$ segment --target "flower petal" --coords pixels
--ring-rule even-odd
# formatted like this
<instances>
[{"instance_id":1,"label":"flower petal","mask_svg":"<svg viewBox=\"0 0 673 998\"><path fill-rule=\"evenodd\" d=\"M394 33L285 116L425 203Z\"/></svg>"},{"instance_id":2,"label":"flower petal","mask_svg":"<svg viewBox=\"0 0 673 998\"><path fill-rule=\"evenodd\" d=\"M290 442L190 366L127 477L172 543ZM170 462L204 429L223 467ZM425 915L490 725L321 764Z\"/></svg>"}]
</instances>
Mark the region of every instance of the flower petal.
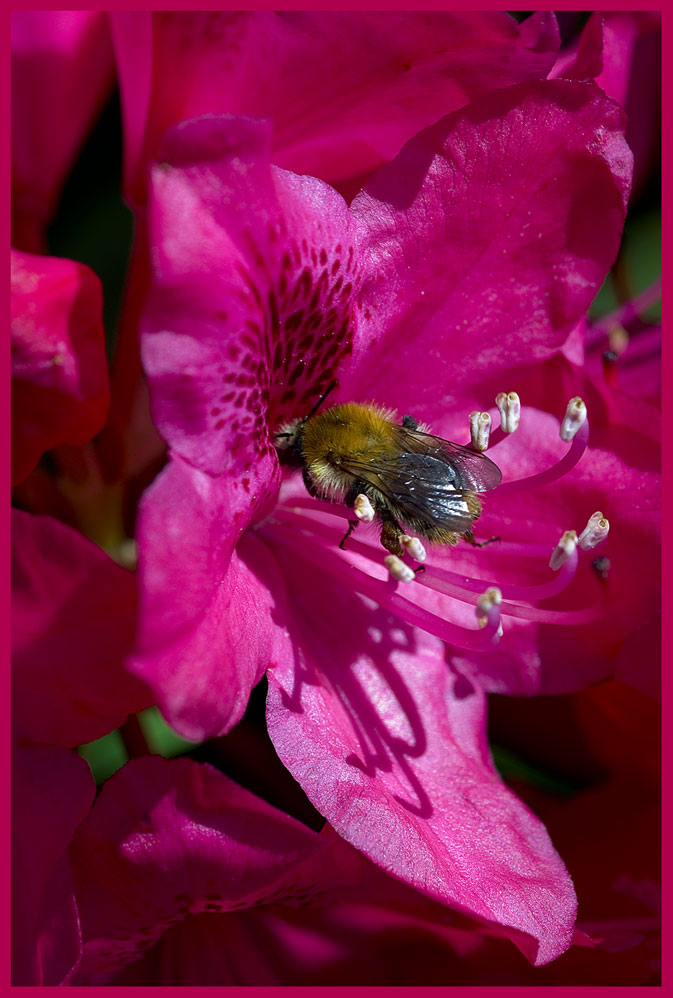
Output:
<instances>
[{"instance_id":1,"label":"flower petal","mask_svg":"<svg viewBox=\"0 0 673 998\"><path fill-rule=\"evenodd\" d=\"M173 925L200 913L215 913L304 898L348 881L358 868L357 858L334 848L320 836L248 792L211 767L185 759L168 761L155 756L130 762L106 783L92 812L75 835L71 855L76 893L81 913L84 951L80 977L111 970L135 959Z\"/></svg>"},{"instance_id":2,"label":"flower petal","mask_svg":"<svg viewBox=\"0 0 673 998\"><path fill-rule=\"evenodd\" d=\"M135 631L136 579L80 534L53 519L12 510L12 696L14 723L23 738L72 747L96 739L118 727L128 715L151 704L151 692L124 668L124 658L132 646Z\"/></svg>"},{"instance_id":3,"label":"flower petal","mask_svg":"<svg viewBox=\"0 0 673 998\"><path fill-rule=\"evenodd\" d=\"M87 266L68 260L35 256L12 250L11 322L12 424L12 485L22 481L34 467L44 451L60 443L81 444L91 439L104 424L109 402L109 388L102 319L101 282Z\"/></svg>"},{"instance_id":4,"label":"flower petal","mask_svg":"<svg viewBox=\"0 0 673 998\"><path fill-rule=\"evenodd\" d=\"M650 693L656 693L659 681L658 628L655 616L660 605L661 484L660 479L659 413L649 406L587 378L580 369L559 355L543 364L520 369L513 381L525 402L520 428L487 452L503 471L503 482L524 479L556 464L567 448L559 438L559 423L568 399L580 394L588 406L590 429L589 446L578 464L558 481L509 496L497 489L484 498L484 509L478 524L478 538L501 537L504 543L473 551L464 546L432 552L431 563L502 588L505 601L502 611L503 637L494 649L473 654L460 652L454 661L491 692L518 695L543 695L575 691L614 674ZM596 551L580 552L578 570L565 591L538 604L538 623L508 614L507 585L532 585L550 579L547 557L522 557L527 545L546 545L550 554L564 530L581 531L594 511L601 510L610 522L610 534ZM453 415L432 425L435 432L461 441L460 420ZM583 623L563 623L563 612L595 609L597 619ZM592 564L597 556L609 558L609 577L602 578ZM635 658L627 652L639 639L653 653ZM506 547L509 542L521 543L520 557L513 557ZM465 604L458 617L469 624L471 608Z\"/></svg>"},{"instance_id":5,"label":"flower petal","mask_svg":"<svg viewBox=\"0 0 673 998\"><path fill-rule=\"evenodd\" d=\"M558 29L551 11L535 15L519 27L510 16L497 12L215 11L207 12L164 11L113 14L113 31L121 83L127 151L126 178L133 200L144 201L145 165L154 155L163 134L171 125L200 115L227 112L261 115L274 121L274 163L337 183L365 173L393 156L412 134L478 95L524 80L546 76L558 47Z\"/></svg>"},{"instance_id":6,"label":"flower petal","mask_svg":"<svg viewBox=\"0 0 673 998\"><path fill-rule=\"evenodd\" d=\"M170 132L163 145L164 164L154 169L150 225L154 262L154 286L143 324L143 358L151 389L154 419L173 450L212 475L223 471L257 475L256 493L260 495L258 465L265 469L276 460L268 429L306 409L332 379L340 361L352 351L355 301L361 273L356 245L363 232L339 194L320 181L270 169L267 128L263 122L225 116L192 121Z\"/></svg>"},{"instance_id":7,"label":"flower petal","mask_svg":"<svg viewBox=\"0 0 673 998\"><path fill-rule=\"evenodd\" d=\"M542 825L501 782L493 769L485 739L484 696L478 687L445 664L440 643L421 632L390 625L387 614L364 603L322 578L320 587L304 586L293 595L297 642L302 650L301 668L284 665L269 668L268 729L280 757L316 807L342 836L390 873L449 906L503 926L532 961L542 965L562 953L571 942L576 902L570 880ZM294 571L303 572L299 559Z\"/></svg>"},{"instance_id":8,"label":"flower petal","mask_svg":"<svg viewBox=\"0 0 673 998\"><path fill-rule=\"evenodd\" d=\"M423 415L430 420L444 412L459 390L461 401L475 409L477 387L497 370L504 371L522 362L540 361L562 346L568 332L588 306L617 253L629 193L632 157L623 137L623 114L595 85L558 80L523 84L492 94L445 118L410 141L395 161L380 169L352 204L352 211L370 227L371 239L370 281L362 294L363 306L376 311L377 324L387 332L378 344L370 343L357 383L358 398L371 396L407 410L410 405L423 406Z\"/></svg>"},{"instance_id":9,"label":"flower petal","mask_svg":"<svg viewBox=\"0 0 673 998\"><path fill-rule=\"evenodd\" d=\"M661 102L662 58L661 11L628 11L602 12L603 48L603 70L596 78L596 82L611 97L621 104L628 116L626 138L634 154L634 198L640 194L660 158L661 150Z\"/></svg>"},{"instance_id":10,"label":"flower petal","mask_svg":"<svg viewBox=\"0 0 673 998\"><path fill-rule=\"evenodd\" d=\"M251 688L259 681L269 662L291 656L291 647L278 606L284 598L280 578L272 591L258 578L260 561L270 561L254 537L245 536L234 551L233 547L249 520L249 509L256 497L247 493L244 482L226 477L212 478L175 457L145 494L141 506L138 529L142 593L137 651L129 665L151 687L166 718L186 739L199 740L228 731L243 715Z\"/></svg>"}]
</instances>

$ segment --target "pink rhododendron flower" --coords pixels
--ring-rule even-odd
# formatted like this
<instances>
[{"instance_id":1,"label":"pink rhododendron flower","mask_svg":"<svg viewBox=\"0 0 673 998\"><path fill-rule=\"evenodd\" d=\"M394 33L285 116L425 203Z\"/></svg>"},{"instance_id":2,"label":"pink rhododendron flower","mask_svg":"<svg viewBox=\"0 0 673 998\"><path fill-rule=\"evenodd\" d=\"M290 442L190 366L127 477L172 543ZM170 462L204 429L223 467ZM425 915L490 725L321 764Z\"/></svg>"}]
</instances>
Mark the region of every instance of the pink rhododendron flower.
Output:
<instances>
[{"instance_id":1,"label":"pink rhododendron flower","mask_svg":"<svg viewBox=\"0 0 673 998\"><path fill-rule=\"evenodd\" d=\"M107 450L123 450L125 444L118 439L131 420L131 401L137 393L141 366L132 362L138 354L137 327L149 279L144 215L150 168L165 131L175 124L206 113L242 112L270 119L273 124L273 161L294 171L314 175L337 184L349 198L358 191L372 170L395 155L410 136L449 112L498 87L546 76L558 52L558 29L552 12L537 13L520 26L503 12L271 12L146 12L136 11L110 14L120 84L124 129L124 166L126 195L136 208L135 246L127 288L113 394L113 415L104 437Z\"/></svg>"},{"instance_id":2,"label":"pink rhododendron flower","mask_svg":"<svg viewBox=\"0 0 673 998\"><path fill-rule=\"evenodd\" d=\"M393 966L379 965L387 931L404 929L444 941L444 960L453 961L456 953L480 946L480 937L498 928L469 922L386 877L327 828L319 835L260 800L213 769L185 759L170 762L155 758L132 761L107 783L88 818L76 832L70 852L84 940L83 957L74 984L180 983L225 984L302 984L323 972L352 984L378 970L378 980L395 981ZM367 941L366 950L353 960L354 940Z\"/></svg>"},{"instance_id":3,"label":"pink rhododendron flower","mask_svg":"<svg viewBox=\"0 0 673 998\"><path fill-rule=\"evenodd\" d=\"M106 15L101 11L36 11L14 10L11 15L12 97L12 242L19 248L33 252L43 252L44 230L50 221L68 173L81 146L111 90L114 76L113 59Z\"/></svg>"},{"instance_id":4,"label":"pink rhododendron flower","mask_svg":"<svg viewBox=\"0 0 673 998\"><path fill-rule=\"evenodd\" d=\"M109 402L109 387L102 320L102 299L100 281L88 267L69 260L35 256L12 250L11 263L12 485L22 481L33 469L45 451L61 443L81 444L91 439L104 423Z\"/></svg>"},{"instance_id":5,"label":"pink rhododendron flower","mask_svg":"<svg viewBox=\"0 0 673 998\"><path fill-rule=\"evenodd\" d=\"M422 128L484 93L526 80L546 77L558 50L558 32L552 12L538 13L520 25L503 12L227 11L142 11L111 14L124 114L126 186L132 202L145 202L148 164L155 158L161 138L170 126L200 115L227 112L262 116L273 120L274 162L289 169L353 187L353 182L396 154L406 140Z\"/></svg>"},{"instance_id":6,"label":"pink rhododendron flower","mask_svg":"<svg viewBox=\"0 0 673 998\"><path fill-rule=\"evenodd\" d=\"M265 907L277 903L293 908L317 900L328 891L335 895L356 881L363 861L337 840L334 844L263 802L213 769L185 759L171 762L155 758L133 761L106 784L94 810L75 836L71 853L83 926L84 956L77 983L87 983L136 959L167 931L180 960L201 939L200 947L209 950L216 939L221 952L213 968L211 952L203 972L211 975L209 983L276 983L272 972L273 956L264 954L254 936L265 936L272 929L274 917L267 918ZM272 908L281 924L277 934L283 939L283 908ZM291 943L293 913L290 909L285 932ZM245 970L251 959L258 965ZM188 920L196 916L194 927Z\"/></svg>"},{"instance_id":7,"label":"pink rhododendron flower","mask_svg":"<svg viewBox=\"0 0 673 998\"><path fill-rule=\"evenodd\" d=\"M144 323L144 357L155 421L171 447L171 463L145 497L139 532L143 595L136 670L154 687L168 719L190 738L226 731L241 717L251 687L269 667L268 726L280 757L335 829L385 869L444 902L532 937L526 953L538 964L552 959L569 945L574 914L573 890L543 829L505 790L492 768L483 737L484 714L479 672L461 667L458 655L488 651L497 628L497 610L485 630L477 629L473 608L487 581L469 580L458 556L463 586L434 571L442 595L415 586L410 600L390 587L376 547L356 539L349 558L339 553L338 509L316 505L287 482L275 507L280 473L271 435L285 419L304 414L336 374L340 399L375 399L430 420L438 433L481 401L484 381L514 376L524 363L552 358L586 308L616 253L628 192L630 162L617 110L594 86L560 81L524 84L490 95L428 128L376 174L350 207L324 183L269 167L266 132L245 118L201 119L174 130L154 174L150 221L155 261L154 288ZM540 559L559 539L558 521L543 517L533 547L533 576L525 566L512 579L514 600L535 600L558 593L575 573L576 558L554 580ZM540 470L560 457L559 420L531 413L530 435L502 461L506 478ZM449 598L466 585L472 624L465 626L465 604ZM513 551L526 557L530 537L515 530ZM573 443L571 465L584 450L586 430ZM501 683L512 685L506 669L494 667ZM510 612L544 622L542 612ZM447 671L445 641L455 655Z\"/></svg>"},{"instance_id":8,"label":"pink rhododendron flower","mask_svg":"<svg viewBox=\"0 0 673 998\"><path fill-rule=\"evenodd\" d=\"M525 85L501 93L503 117L486 117L476 105L425 132L348 208L326 185L266 167L260 130L244 122L204 119L174 133L171 169L157 169L154 220L157 254L156 291L145 322L145 358L156 422L172 448L173 462L147 496L140 544L160 526L163 538L144 567L144 610L140 638L145 674L156 668L169 717L191 735L225 730L240 716L246 697L233 702L227 688L216 708L209 671L221 672L216 628L231 628L233 619L218 609L245 592L253 606L262 598L255 573L228 555L246 524L270 511L279 478L277 459L268 434L286 418L306 410L338 368L342 397L375 399L427 417L441 433L449 407L458 420L479 401L480 381L512 376L515 363L551 355L594 292L617 243L627 184L628 153L615 134L605 132L605 113L612 109L591 86L561 82ZM527 115L542 129L513 171L510 151L501 143L504 170L497 199L503 216L496 227L493 214L482 214L483 226L468 225L466 203L474 207L486 174L496 188L495 156L477 165L458 188L453 160L488 133L491 146L499 148L490 130L509 131ZM535 164L548 127L561 162L548 164L557 186L540 177L539 188L527 187L526 221L536 206L546 219L545 254L540 255L540 228L518 218L519 200L506 189ZM562 121L576 121L565 108L574 102L603 138L592 169L557 141ZM236 660L254 685L277 645L289 649L282 623L252 630ZM614 191L614 232L599 246L577 233L569 251L567 218L596 232L588 208L609 204L608 189ZM180 663L199 659L205 698L193 686L188 700L181 693ZM182 598L175 608L173 574L186 542L192 582L179 570ZM400 209L395 230L390 207L396 178L399 201L407 187L416 197ZM445 189L448 195L438 213L420 214L422 199ZM249 563L258 539L245 535L238 549ZM433 359L432 371L412 358L414 348ZM575 201L571 182L577 162L583 163ZM460 260L456 242L462 234L471 255ZM601 188L600 200L591 198L587 176ZM169 707L172 681L182 708ZM604 259L602 269L592 256L573 256L591 249ZM439 349L451 321L451 348ZM375 191L389 195L376 209ZM171 649L173 632L180 643L179 653ZM616 163L614 180L604 154ZM265 633L263 655L254 648ZM474 336L480 348L474 364ZM181 221L191 211L190 227Z\"/></svg>"},{"instance_id":9,"label":"pink rhododendron flower","mask_svg":"<svg viewBox=\"0 0 673 998\"><path fill-rule=\"evenodd\" d=\"M12 805L12 983L16 985L392 985L649 985L658 982L660 954L658 694L660 654L660 324L651 318L661 282L646 288L632 252L650 209L659 129L660 13L561 13L541 13L517 21L503 12L42 12L13 14L12 479ZM480 546L419 546L417 538L389 569L378 523L353 523L350 505L313 498L287 445L289 424L346 401L387 407L492 457L503 481L484 495L475 531ZM98 280L82 265L37 255L74 157L113 81L110 27L121 92L123 136L98 127L77 170L112 140L136 221L119 326L106 328L113 377L109 387ZM106 315L119 309L112 200L120 193L110 177L103 228L96 213L61 253L77 257L103 232L112 267L104 272ZM609 315L596 294L607 272L618 303Z\"/></svg>"}]
</instances>

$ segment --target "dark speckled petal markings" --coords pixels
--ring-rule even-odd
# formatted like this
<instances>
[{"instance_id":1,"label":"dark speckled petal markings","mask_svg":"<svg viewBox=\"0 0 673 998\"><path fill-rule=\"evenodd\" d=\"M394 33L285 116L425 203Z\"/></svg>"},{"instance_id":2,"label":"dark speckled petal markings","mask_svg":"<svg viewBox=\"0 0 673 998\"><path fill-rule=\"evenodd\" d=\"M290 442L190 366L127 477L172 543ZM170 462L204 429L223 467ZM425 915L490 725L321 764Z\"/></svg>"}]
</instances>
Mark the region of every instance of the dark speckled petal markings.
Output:
<instances>
[{"instance_id":1,"label":"dark speckled petal markings","mask_svg":"<svg viewBox=\"0 0 673 998\"><path fill-rule=\"evenodd\" d=\"M257 477L261 466L268 482L273 479L275 456L269 432L284 420L303 413L352 353L359 323L367 323L356 305L363 278L360 248L363 230L338 194L322 182L271 168L268 163L268 132L265 124L247 119L204 118L174 130L166 140L163 161L154 171L151 217L157 279L145 320L143 357L148 376L162 389L153 394L156 423L172 448L191 463L212 474L236 468Z\"/></svg>"}]
</instances>

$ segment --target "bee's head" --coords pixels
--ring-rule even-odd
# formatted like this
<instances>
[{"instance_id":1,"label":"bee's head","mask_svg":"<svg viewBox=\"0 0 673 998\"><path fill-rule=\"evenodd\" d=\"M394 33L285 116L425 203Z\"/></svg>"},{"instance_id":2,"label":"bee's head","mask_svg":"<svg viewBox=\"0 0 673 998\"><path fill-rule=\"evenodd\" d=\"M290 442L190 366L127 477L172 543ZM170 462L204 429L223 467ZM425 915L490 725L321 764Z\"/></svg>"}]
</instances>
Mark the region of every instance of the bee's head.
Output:
<instances>
[{"instance_id":1,"label":"bee's head","mask_svg":"<svg viewBox=\"0 0 673 998\"><path fill-rule=\"evenodd\" d=\"M301 441L306 420L298 418L286 423L282 424L274 435L274 445L277 451L289 455L300 454L301 450Z\"/></svg>"},{"instance_id":2,"label":"bee's head","mask_svg":"<svg viewBox=\"0 0 673 998\"><path fill-rule=\"evenodd\" d=\"M302 457L302 439L306 423L313 418L319 408L333 389L339 384L334 380L323 393L307 416L303 418L298 418L282 424L274 435L274 445L281 458L281 463L301 463Z\"/></svg>"}]
</instances>

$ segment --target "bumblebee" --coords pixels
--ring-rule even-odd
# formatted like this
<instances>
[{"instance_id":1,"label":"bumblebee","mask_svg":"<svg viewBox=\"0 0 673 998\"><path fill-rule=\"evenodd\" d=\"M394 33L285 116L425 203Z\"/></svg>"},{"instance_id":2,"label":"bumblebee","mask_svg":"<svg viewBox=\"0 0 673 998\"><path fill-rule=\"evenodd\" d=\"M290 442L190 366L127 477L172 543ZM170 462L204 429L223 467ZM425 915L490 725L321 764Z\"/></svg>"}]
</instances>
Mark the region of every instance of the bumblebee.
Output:
<instances>
[{"instance_id":1,"label":"bumblebee","mask_svg":"<svg viewBox=\"0 0 673 998\"><path fill-rule=\"evenodd\" d=\"M308 416L282 427L276 435L276 447L302 468L303 480L310 495L318 499L344 503L355 510L356 519L349 521L349 528L340 544L341 548L359 521L376 520L381 528L381 544L393 555L402 556L409 533L419 536L432 543L455 545L460 538L477 547L472 528L481 513L481 503L477 494L495 488L501 481L501 469L483 454L429 433L413 417L406 415L397 423L395 411L372 404L342 403L317 413L318 408L335 385L331 385Z\"/></svg>"}]
</instances>

